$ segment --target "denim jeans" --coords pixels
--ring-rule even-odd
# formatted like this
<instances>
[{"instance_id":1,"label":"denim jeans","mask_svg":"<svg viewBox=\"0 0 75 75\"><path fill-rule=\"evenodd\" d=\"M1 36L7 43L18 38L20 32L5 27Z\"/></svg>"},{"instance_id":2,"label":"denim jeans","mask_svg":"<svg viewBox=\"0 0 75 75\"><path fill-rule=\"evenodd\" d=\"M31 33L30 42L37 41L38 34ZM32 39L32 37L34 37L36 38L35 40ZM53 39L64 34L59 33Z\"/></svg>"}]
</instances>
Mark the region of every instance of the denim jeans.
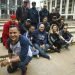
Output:
<instances>
[{"instance_id":1,"label":"denim jeans","mask_svg":"<svg viewBox=\"0 0 75 75\"><path fill-rule=\"evenodd\" d=\"M45 51L47 48L46 46L45 49L41 48L40 47L38 44L34 44L34 47L38 50L39 50L40 57L41 56L45 58L49 59L49 57L45 52Z\"/></svg>"}]
</instances>

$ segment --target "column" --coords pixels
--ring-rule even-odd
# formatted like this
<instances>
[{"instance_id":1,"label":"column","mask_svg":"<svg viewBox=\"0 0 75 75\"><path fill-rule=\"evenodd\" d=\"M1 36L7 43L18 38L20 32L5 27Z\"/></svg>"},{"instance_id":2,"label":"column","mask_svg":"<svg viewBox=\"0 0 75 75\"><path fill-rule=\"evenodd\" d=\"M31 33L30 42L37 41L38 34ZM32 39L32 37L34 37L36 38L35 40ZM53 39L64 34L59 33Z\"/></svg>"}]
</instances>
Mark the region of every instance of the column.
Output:
<instances>
[{"instance_id":1,"label":"column","mask_svg":"<svg viewBox=\"0 0 75 75\"><path fill-rule=\"evenodd\" d=\"M9 17L9 0L7 0L7 14Z\"/></svg>"},{"instance_id":2,"label":"column","mask_svg":"<svg viewBox=\"0 0 75 75\"><path fill-rule=\"evenodd\" d=\"M57 0L55 0L55 7L57 7Z\"/></svg>"},{"instance_id":3,"label":"column","mask_svg":"<svg viewBox=\"0 0 75 75\"><path fill-rule=\"evenodd\" d=\"M15 13L17 9L17 0L15 0Z\"/></svg>"},{"instance_id":4,"label":"column","mask_svg":"<svg viewBox=\"0 0 75 75\"><path fill-rule=\"evenodd\" d=\"M1 17L1 7L0 9L0 19ZM1 4L1 0L0 0L0 4Z\"/></svg>"},{"instance_id":5,"label":"column","mask_svg":"<svg viewBox=\"0 0 75 75\"><path fill-rule=\"evenodd\" d=\"M69 0L67 0L66 4L66 8L65 13L66 14L65 18L67 19L68 18L68 14L69 4Z\"/></svg>"},{"instance_id":6,"label":"column","mask_svg":"<svg viewBox=\"0 0 75 75\"><path fill-rule=\"evenodd\" d=\"M74 9L73 18L75 21L75 5L74 3Z\"/></svg>"},{"instance_id":7,"label":"column","mask_svg":"<svg viewBox=\"0 0 75 75\"><path fill-rule=\"evenodd\" d=\"M61 15L62 13L62 0L60 2L60 11L59 11Z\"/></svg>"},{"instance_id":8,"label":"column","mask_svg":"<svg viewBox=\"0 0 75 75\"><path fill-rule=\"evenodd\" d=\"M50 0L50 12L52 12L52 0Z\"/></svg>"}]
</instances>

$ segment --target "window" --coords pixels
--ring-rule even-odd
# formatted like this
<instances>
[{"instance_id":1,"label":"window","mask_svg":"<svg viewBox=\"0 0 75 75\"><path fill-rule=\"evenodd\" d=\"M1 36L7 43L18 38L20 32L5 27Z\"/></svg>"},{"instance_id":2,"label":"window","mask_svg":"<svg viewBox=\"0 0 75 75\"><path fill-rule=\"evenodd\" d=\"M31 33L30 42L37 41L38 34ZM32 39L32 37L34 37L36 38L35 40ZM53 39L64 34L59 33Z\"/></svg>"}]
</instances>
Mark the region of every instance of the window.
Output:
<instances>
[{"instance_id":1,"label":"window","mask_svg":"<svg viewBox=\"0 0 75 75\"><path fill-rule=\"evenodd\" d=\"M60 0L57 0L57 8L59 12L60 10Z\"/></svg>"},{"instance_id":2,"label":"window","mask_svg":"<svg viewBox=\"0 0 75 75\"><path fill-rule=\"evenodd\" d=\"M66 0L62 0L62 14L65 14L66 4Z\"/></svg>"},{"instance_id":3,"label":"window","mask_svg":"<svg viewBox=\"0 0 75 75\"><path fill-rule=\"evenodd\" d=\"M69 6L68 13L71 14L72 10L72 3L73 5L72 1L74 0L69 0Z\"/></svg>"},{"instance_id":4,"label":"window","mask_svg":"<svg viewBox=\"0 0 75 75\"><path fill-rule=\"evenodd\" d=\"M55 0L52 0L52 7L55 7Z\"/></svg>"}]
</instances>

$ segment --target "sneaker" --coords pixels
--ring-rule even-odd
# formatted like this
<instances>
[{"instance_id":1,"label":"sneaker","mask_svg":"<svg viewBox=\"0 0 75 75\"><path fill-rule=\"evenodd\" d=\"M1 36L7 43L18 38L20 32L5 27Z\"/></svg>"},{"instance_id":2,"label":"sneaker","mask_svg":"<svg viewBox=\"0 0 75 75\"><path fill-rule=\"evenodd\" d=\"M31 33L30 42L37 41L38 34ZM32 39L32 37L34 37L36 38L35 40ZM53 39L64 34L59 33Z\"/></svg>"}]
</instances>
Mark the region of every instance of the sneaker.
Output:
<instances>
[{"instance_id":1,"label":"sneaker","mask_svg":"<svg viewBox=\"0 0 75 75\"><path fill-rule=\"evenodd\" d=\"M49 60L52 58L49 56L46 58Z\"/></svg>"},{"instance_id":2,"label":"sneaker","mask_svg":"<svg viewBox=\"0 0 75 75\"><path fill-rule=\"evenodd\" d=\"M37 55L38 60L39 59L39 55Z\"/></svg>"}]
</instances>

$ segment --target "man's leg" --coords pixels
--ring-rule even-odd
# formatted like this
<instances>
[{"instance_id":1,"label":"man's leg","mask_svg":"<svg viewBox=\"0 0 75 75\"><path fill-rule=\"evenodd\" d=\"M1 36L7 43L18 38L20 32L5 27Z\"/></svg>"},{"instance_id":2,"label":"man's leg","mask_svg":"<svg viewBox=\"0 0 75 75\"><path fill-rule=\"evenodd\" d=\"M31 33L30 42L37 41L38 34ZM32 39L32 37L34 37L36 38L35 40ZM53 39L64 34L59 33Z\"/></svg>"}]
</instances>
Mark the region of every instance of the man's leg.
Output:
<instances>
[{"instance_id":1,"label":"man's leg","mask_svg":"<svg viewBox=\"0 0 75 75\"><path fill-rule=\"evenodd\" d=\"M27 67L26 67L31 60L33 58L29 56L28 55L24 61L19 63L19 68L21 69L22 73L22 75L25 75L26 73Z\"/></svg>"},{"instance_id":2,"label":"man's leg","mask_svg":"<svg viewBox=\"0 0 75 75\"><path fill-rule=\"evenodd\" d=\"M17 63L13 63L7 67L8 74L9 73L14 73L17 69L18 68L18 64Z\"/></svg>"},{"instance_id":3,"label":"man's leg","mask_svg":"<svg viewBox=\"0 0 75 75\"><path fill-rule=\"evenodd\" d=\"M42 50L38 44L34 44L34 47L39 50L39 54L43 57L49 59L51 58L43 51L45 50Z\"/></svg>"}]
</instances>

